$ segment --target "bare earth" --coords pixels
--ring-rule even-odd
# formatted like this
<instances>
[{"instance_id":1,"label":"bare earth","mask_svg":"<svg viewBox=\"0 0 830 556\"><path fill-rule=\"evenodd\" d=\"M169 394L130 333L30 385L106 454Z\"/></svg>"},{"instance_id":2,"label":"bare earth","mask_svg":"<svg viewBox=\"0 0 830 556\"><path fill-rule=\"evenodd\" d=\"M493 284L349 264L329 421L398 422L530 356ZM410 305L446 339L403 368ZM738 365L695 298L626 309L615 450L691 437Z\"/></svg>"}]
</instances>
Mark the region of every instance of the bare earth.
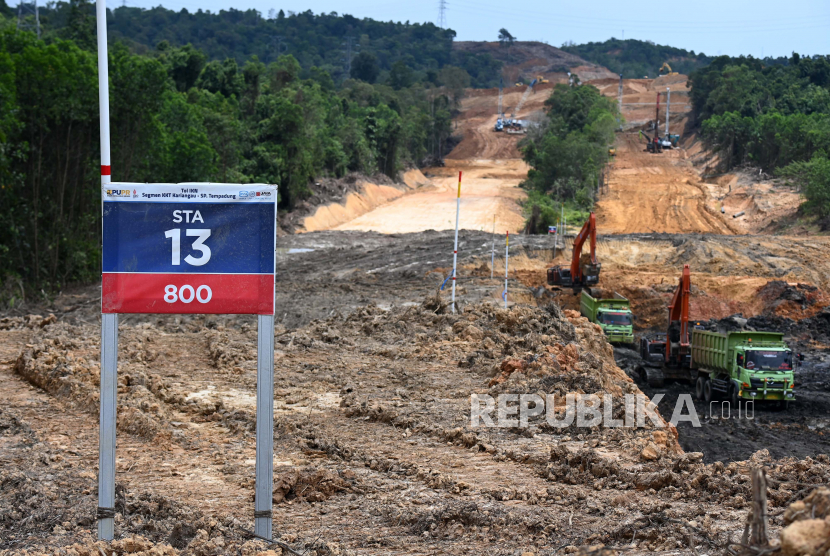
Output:
<instances>
[{"instance_id":1,"label":"bare earth","mask_svg":"<svg viewBox=\"0 0 830 556\"><path fill-rule=\"evenodd\" d=\"M598 205L603 287L615 287L632 299L639 332L664 328L666 304L683 263L692 264L693 318L723 318L739 311L782 327L807 360L796 377L800 401L788 412L760 409L754 421L704 419L702 428L663 426L674 408L663 402L657 422L641 428L556 428L538 416L525 428L471 427L470 394L663 394L672 401L689 388L678 384L654 393L629 377L631 351L611 348L597 328L575 312L576 297L544 288L544 270L553 263L549 237L512 236L507 309L502 309L504 230L522 227L520 182L526 172L512 136L491 132L498 91L472 91L458 124L465 137L443 166L426 171L430 182L344 223L341 211L329 211L332 228L280 238L277 259L275 379L274 532L294 552L308 556L416 554L714 554L741 536L750 506L749 469L767 467L771 537L785 525L782 511L811 486L830 482L830 408L827 238L750 235L717 209L726 184L704 182L683 150L648 156L635 135L621 133L609 189ZM256 371L256 319L248 316L125 316L120 319L116 542L96 542L100 289L95 285L66 291L47 303L18 306L0 316L0 554L280 555L290 552L252 537ZM457 171L464 171L459 259L459 312L452 315L440 286L451 269ZM550 85L527 102L527 116L539 112ZM654 84L635 80L630 94L652 95ZM489 268L493 239L497 239L495 269ZM623 408L615 402L607 408L617 417ZM494 213L499 235L490 235ZM509 91L508 106L522 93Z\"/></svg>"}]
</instances>

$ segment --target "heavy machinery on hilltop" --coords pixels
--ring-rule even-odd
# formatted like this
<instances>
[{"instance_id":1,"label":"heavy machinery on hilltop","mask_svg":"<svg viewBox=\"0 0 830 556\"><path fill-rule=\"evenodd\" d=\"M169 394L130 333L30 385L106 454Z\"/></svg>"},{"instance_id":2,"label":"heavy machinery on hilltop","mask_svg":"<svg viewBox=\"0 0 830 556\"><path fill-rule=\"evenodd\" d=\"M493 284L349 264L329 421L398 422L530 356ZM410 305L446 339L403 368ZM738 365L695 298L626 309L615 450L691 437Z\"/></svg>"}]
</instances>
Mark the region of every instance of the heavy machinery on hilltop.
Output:
<instances>
[{"instance_id":1,"label":"heavy machinery on hilltop","mask_svg":"<svg viewBox=\"0 0 830 556\"><path fill-rule=\"evenodd\" d=\"M547 284L563 288L568 287L573 288L575 294L580 292L583 287L589 287L597 284L601 268L601 264L596 259L596 234L597 230L595 216L593 211L574 241L572 258L570 266L557 266L547 269ZM590 237L590 255L582 255L583 244Z\"/></svg>"},{"instance_id":2,"label":"heavy machinery on hilltop","mask_svg":"<svg viewBox=\"0 0 830 556\"><path fill-rule=\"evenodd\" d=\"M722 396L736 406L740 400L773 400L784 406L794 400L793 377L796 359L783 339L783 333L750 331L717 333L704 330L702 323L689 320L689 306L691 283L689 265L684 265L682 276L669 306L667 332L651 338L641 338L640 353L643 363L638 369L638 373L651 387L662 387L665 380L676 380L694 384L695 396L708 402Z\"/></svg>"},{"instance_id":3,"label":"heavy machinery on hilltop","mask_svg":"<svg viewBox=\"0 0 830 556\"><path fill-rule=\"evenodd\" d=\"M678 75L678 72L673 72L671 66L666 62L664 62L660 69L658 71L658 75ZM665 69L667 73L662 73Z\"/></svg>"}]
</instances>

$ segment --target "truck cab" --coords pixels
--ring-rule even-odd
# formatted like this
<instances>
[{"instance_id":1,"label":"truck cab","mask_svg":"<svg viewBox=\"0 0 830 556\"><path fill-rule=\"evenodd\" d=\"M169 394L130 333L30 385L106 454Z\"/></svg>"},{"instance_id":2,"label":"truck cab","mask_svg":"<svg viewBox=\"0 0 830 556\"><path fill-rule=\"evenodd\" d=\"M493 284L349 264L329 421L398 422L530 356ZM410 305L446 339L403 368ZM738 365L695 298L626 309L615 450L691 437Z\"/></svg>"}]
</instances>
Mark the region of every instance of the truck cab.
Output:
<instances>
[{"instance_id":1,"label":"truck cab","mask_svg":"<svg viewBox=\"0 0 830 556\"><path fill-rule=\"evenodd\" d=\"M604 310L600 309L597 313L596 321L602 329L607 337L609 342L631 344L634 342L633 329L633 316L630 310L624 309L610 309Z\"/></svg>"},{"instance_id":2,"label":"truck cab","mask_svg":"<svg viewBox=\"0 0 830 556\"><path fill-rule=\"evenodd\" d=\"M634 317L630 309L630 301L616 292L604 291L598 288L592 289L583 289L581 293L580 306L580 313L592 322L599 325L610 343L630 345L634 343L633 326Z\"/></svg>"},{"instance_id":3,"label":"truck cab","mask_svg":"<svg viewBox=\"0 0 830 556\"><path fill-rule=\"evenodd\" d=\"M730 375L739 399L790 401L794 400L794 374L795 360L792 352L789 348L774 344L770 345L766 342L753 344L749 343L744 346L736 346L733 370Z\"/></svg>"}]
</instances>

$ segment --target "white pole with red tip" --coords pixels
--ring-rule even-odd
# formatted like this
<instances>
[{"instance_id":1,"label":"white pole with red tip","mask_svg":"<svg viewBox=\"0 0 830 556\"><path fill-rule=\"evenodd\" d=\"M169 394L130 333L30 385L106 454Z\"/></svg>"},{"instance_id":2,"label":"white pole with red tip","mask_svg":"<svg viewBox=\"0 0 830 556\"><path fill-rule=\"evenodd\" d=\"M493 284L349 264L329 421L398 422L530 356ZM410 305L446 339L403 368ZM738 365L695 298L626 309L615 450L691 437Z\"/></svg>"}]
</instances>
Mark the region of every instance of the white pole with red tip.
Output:
<instances>
[{"instance_id":1,"label":"white pole with red tip","mask_svg":"<svg viewBox=\"0 0 830 556\"><path fill-rule=\"evenodd\" d=\"M461 185L462 171L459 171L459 177L457 193L457 209L455 229L455 237L453 259L452 286L452 312L456 313L456 287L457 265L458 237L460 209L460 197Z\"/></svg>"}]
</instances>

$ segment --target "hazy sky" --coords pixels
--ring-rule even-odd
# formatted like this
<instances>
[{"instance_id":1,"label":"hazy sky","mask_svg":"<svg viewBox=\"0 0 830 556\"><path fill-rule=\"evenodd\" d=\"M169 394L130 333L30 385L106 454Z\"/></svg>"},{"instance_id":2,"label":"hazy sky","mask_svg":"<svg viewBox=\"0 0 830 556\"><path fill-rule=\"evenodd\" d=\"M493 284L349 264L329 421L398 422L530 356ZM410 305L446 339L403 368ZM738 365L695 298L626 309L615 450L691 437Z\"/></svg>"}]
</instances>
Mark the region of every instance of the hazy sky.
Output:
<instances>
[{"instance_id":1,"label":"hazy sky","mask_svg":"<svg viewBox=\"0 0 830 556\"><path fill-rule=\"evenodd\" d=\"M602 0L579 0L567 2L532 0L446 0L446 25L457 31L457 40L496 40L498 28L505 27L520 40L540 40L559 47L567 40L579 43L605 40L613 36L648 40L708 54L787 56L794 51L804 54L830 54L830 0L689 0L685 2ZM237 9L257 9L266 17L270 9L289 11L338 12L385 21L437 22L439 0L414 1L366 0L232 0L164 0L161 5L171 9L205 10L216 11L233 7ZM159 4L159 0L124 0L128 6L150 7ZM123 0L107 0L110 8L118 7Z\"/></svg>"}]
</instances>

